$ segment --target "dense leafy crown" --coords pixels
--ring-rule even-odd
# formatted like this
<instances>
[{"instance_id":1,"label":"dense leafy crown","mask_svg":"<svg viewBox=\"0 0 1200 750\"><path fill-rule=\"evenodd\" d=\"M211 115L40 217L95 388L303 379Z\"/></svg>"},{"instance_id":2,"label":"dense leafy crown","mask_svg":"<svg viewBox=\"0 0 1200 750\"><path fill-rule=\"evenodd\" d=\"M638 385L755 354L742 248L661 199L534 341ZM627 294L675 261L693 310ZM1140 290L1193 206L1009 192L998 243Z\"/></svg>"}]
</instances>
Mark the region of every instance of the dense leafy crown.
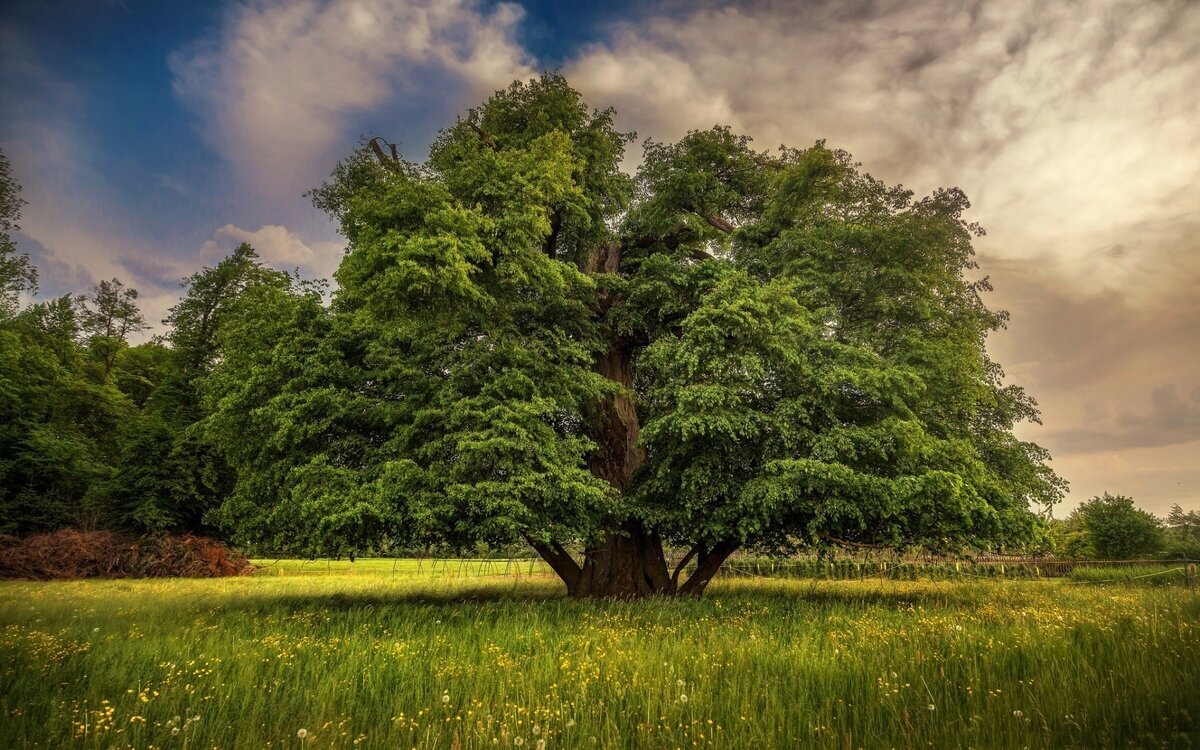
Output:
<instances>
[{"instance_id":1,"label":"dense leafy crown","mask_svg":"<svg viewBox=\"0 0 1200 750\"><path fill-rule=\"evenodd\" d=\"M980 301L987 281L969 281L975 227L963 219L967 198L954 188L921 199L864 174L847 154L823 145L766 154L724 127L690 133L675 145L648 141L636 179L617 168L632 135L615 130L612 111L591 111L560 75L549 75L505 89L439 135L425 164L402 162L372 141L344 162L313 198L339 221L348 243L331 306L318 290L266 284L247 291L223 333L223 356L205 387L215 410L206 425L238 472L236 491L220 510L220 519L263 546L312 552L433 543L586 542L633 519L672 544L731 543L777 550L832 541L945 548L1020 543L1036 531L1030 505L1054 503L1064 491L1041 448L1013 437L1014 423L1038 416L1034 404L985 354L985 336L1005 321ZM641 424L634 472L624 479L596 470L595 457L615 418Z\"/></svg>"}]
</instances>

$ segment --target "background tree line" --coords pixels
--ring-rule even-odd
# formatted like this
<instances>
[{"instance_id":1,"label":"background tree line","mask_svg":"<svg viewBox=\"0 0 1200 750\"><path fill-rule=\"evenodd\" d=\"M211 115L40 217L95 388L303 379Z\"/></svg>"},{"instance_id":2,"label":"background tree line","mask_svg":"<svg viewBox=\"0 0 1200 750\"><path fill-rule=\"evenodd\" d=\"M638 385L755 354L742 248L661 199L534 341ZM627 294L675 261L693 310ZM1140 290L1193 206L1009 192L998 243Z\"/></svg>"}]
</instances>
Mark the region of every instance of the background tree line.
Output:
<instances>
[{"instance_id":1,"label":"background tree line","mask_svg":"<svg viewBox=\"0 0 1200 750\"><path fill-rule=\"evenodd\" d=\"M1177 504L1173 505L1166 518L1162 519L1136 506L1133 498L1105 493L1083 503L1064 519L1050 521L1050 548L1058 555L1080 559L1134 559L1159 555L1200 560L1200 510L1185 511Z\"/></svg>"},{"instance_id":2,"label":"background tree line","mask_svg":"<svg viewBox=\"0 0 1200 750\"><path fill-rule=\"evenodd\" d=\"M149 327L137 303L139 293L116 279L102 281L85 293L29 303L37 289L37 271L27 256L18 252L13 238L23 203L8 160L0 152L0 532L19 535L70 526L151 532L168 531L216 532L205 516L229 491L233 478L220 450L203 433L200 423L206 412L202 383L220 357L221 333L234 308L261 287L287 292L300 286L290 275L263 266L251 246L243 244L215 266L203 269L184 280L182 297L163 322L169 331L137 345L129 340Z\"/></svg>"}]
</instances>

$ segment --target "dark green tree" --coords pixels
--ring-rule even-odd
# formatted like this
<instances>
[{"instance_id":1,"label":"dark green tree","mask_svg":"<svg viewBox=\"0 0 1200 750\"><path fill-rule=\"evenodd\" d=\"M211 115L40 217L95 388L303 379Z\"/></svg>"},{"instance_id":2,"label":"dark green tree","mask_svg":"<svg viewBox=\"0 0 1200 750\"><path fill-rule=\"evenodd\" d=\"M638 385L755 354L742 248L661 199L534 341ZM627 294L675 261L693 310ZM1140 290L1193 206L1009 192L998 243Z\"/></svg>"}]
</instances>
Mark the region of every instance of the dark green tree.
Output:
<instances>
[{"instance_id":1,"label":"dark green tree","mask_svg":"<svg viewBox=\"0 0 1200 750\"><path fill-rule=\"evenodd\" d=\"M11 165L4 153L0 149L0 320L10 317L17 311L19 295L23 292L30 293L36 290L37 273L27 254L18 253L11 232L21 229L18 224L24 202L20 195L21 186L12 174Z\"/></svg>"},{"instance_id":2,"label":"dark green tree","mask_svg":"<svg viewBox=\"0 0 1200 750\"><path fill-rule=\"evenodd\" d=\"M1165 522L1167 534L1166 543L1170 554L1195 559L1200 559L1200 510L1184 511L1180 505L1173 504Z\"/></svg>"},{"instance_id":3,"label":"dark green tree","mask_svg":"<svg viewBox=\"0 0 1200 750\"><path fill-rule=\"evenodd\" d=\"M1075 523L1086 535L1086 546L1080 548L1086 552L1092 552L1098 559L1131 559L1158 552L1163 546L1162 522L1152 514L1136 507L1132 498L1121 495L1111 495L1107 493L1094 497L1081 504L1068 519L1068 523Z\"/></svg>"},{"instance_id":4,"label":"dark green tree","mask_svg":"<svg viewBox=\"0 0 1200 750\"><path fill-rule=\"evenodd\" d=\"M674 145L649 142L635 180L617 168L631 135L616 131L611 110L590 110L561 76L547 75L503 90L438 135L426 164L409 164L372 141L344 162L313 199L339 221L348 243L331 308L311 289L274 289L245 299L210 382L210 431L237 470L237 487L219 514L241 539L310 553L365 545L528 541L578 597L701 593L729 555L742 548L777 553L813 545L843 544L959 550L1021 544L1033 538L1040 524L1029 508L1059 501L1065 485L1046 467L1046 451L1012 436L1014 423L1038 417L1035 404L987 356L984 339L1006 319L982 304L987 282L969 280L976 227L963 219L967 198L952 188L921 199L869 177L846 154L823 146L764 154L725 127L691 133ZM667 546L689 550L673 571L663 553Z\"/></svg>"},{"instance_id":5,"label":"dark green tree","mask_svg":"<svg viewBox=\"0 0 1200 750\"><path fill-rule=\"evenodd\" d=\"M100 380L77 342L79 328L76 303L69 295L31 306L0 326L0 517L4 532L15 533L52 529L67 525L89 526L106 525L106 508L100 488L111 475L121 429L137 415L133 406L111 381Z\"/></svg>"},{"instance_id":6,"label":"dark green tree","mask_svg":"<svg viewBox=\"0 0 1200 750\"><path fill-rule=\"evenodd\" d=\"M148 327L136 302L138 293L136 289L126 287L118 278L102 280L86 295L79 297L79 323L86 347L101 367L101 379L108 380L118 356L128 345L128 337Z\"/></svg>"},{"instance_id":7,"label":"dark green tree","mask_svg":"<svg viewBox=\"0 0 1200 750\"><path fill-rule=\"evenodd\" d=\"M142 412L122 430L119 455L112 479L103 488L111 503L113 524L142 531L213 531L204 518L230 491L234 480L221 452L205 438L197 424L205 415L198 389L220 356L218 340L232 306L247 290L260 285L286 287L291 283L286 274L264 267L252 247L244 243L214 266L204 268L183 280L184 294L163 322L171 328L161 342L123 349L115 362L115 381Z\"/></svg>"}]
</instances>

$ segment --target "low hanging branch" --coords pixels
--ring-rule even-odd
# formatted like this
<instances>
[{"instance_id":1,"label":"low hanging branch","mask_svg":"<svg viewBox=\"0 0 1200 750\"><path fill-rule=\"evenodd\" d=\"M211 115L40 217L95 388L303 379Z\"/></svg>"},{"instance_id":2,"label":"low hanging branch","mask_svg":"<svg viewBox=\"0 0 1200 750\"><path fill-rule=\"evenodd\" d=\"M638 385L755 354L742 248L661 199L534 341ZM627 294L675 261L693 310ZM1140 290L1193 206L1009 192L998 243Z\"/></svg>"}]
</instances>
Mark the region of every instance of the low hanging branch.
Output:
<instances>
[{"instance_id":1,"label":"low hanging branch","mask_svg":"<svg viewBox=\"0 0 1200 750\"><path fill-rule=\"evenodd\" d=\"M546 544L538 541L526 534L521 534L526 542L544 559L566 584L569 590L574 589L581 573L581 567L559 542L553 542Z\"/></svg>"},{"instance_id":2,"label":"low hanging branch","mask_svg":"<svg viewBox=\"0 0 1200 750\"><path fill-rule=\"evenodd\" d=\"M678 580L680 575L686 566L701 549L701 545L698 544L690 549L676 567L672 575L672 586L678 589Z\"/></svg>"},{"instance_id":3,"label":"low hanging branch","mask_svg":"<svg viewBox=\"0 0 1200 750\"><path fill-rule=\"evenodd\" d=\"M868 549L886 549L888 545L874 544L847 540L839 538L826 534L822 534L821 538L828 542L836 545L845 546Z\"/></svg>"}]
</instances>

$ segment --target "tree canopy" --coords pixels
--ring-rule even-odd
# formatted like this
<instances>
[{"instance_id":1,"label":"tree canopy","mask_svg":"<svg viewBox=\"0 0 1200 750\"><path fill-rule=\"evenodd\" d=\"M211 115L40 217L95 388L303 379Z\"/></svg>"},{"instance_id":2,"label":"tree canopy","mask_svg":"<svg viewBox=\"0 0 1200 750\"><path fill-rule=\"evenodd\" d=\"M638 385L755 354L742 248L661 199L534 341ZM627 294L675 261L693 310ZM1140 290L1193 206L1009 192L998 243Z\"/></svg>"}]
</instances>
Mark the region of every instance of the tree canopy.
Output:
<instances>
[{"instance_id":1,"label":"tree canopy","mask_svg":"<svg viewBox=\"0 0 1200 750\"><path fill-rule=\"evenodd\" d=\"M1048 467L1046 451L1013 435L1015 423L1037 419L1036 404L986 354L986 336L1006 321L981 301L988 281L971 278L976 227L964 218L969 202L957 188L922 197L870 177L848 154L823 144L765 153L725 126L691 132L675 144L645 141L643 162L633 178L618 167L633 136L615 129L613 110L592 110L560 75L550 74L503 89L440 133L424 163L411 163L373 139L351 154L312 198L337 220L348 244L329 305L323 288L295 283L261 284L240 294L214 339L223 354L200 386L209 411L198 427L232 470L232 489L213 516L241 540L309 554L402 545L529 542L577 595L699 594L729 555L740 548L775 553L813 545L921 546L941 551L1021 545L1040 528L1032 508L1056 503L1066 486ZM668 571L664 546L689 550L679 568Z\"/></svg>"},{"instance_id":2,"label":"tree canopy","mask_svg":"<svg viewBox=\"0 0 1200 750\"><path fill-rule=\"evenodd\" d=\"M1136 507L1132 498L1105 492L1102 496L1096 496L1082 503L1066 520L1067 542L1063 551L1073 556L1100 559L1135 559L1159 552L1164 544L1163 523L1151 513Z\"/></svg>"},{"instance_id":3,"label":"tree canopy","mask_svg":"<svg viewBox=\"0 0 1200 750\"><path fill-rule=\"evenodd\" d=\"M235 299L257 285L291 286L293 278L262 266L252 248L244 244L213 268L204 268L184 281L184 297L168 316L169 335L135 344L130 340L149 326L138 306L138 292L115 279L101 281L87 293L33 302L38 274L27 256L18 252L13 236L21 210L20 188L4 155L0 152L0 533L23 534L73 526L142 531L218 531L204 518L229 492L234 479L222 452L206 440L198 424L207 413L198 388L219 358L215 342Z\"/></svg>"}]
</instances>

